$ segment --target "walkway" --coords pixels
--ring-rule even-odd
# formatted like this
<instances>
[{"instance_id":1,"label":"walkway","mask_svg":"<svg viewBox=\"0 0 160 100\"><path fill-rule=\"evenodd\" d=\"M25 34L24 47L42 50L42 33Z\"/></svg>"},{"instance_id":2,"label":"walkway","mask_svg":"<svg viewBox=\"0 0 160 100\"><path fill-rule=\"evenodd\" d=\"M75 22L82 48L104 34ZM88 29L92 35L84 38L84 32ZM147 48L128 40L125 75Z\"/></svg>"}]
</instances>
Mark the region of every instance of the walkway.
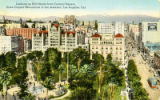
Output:
<instances>
[{"instance_id":1,"label":"walkway","mask_svg":"<svg viewBox=\"0 0 160 100\"><path fill-rule=\"evenodd\" d=\"M67 97L71 94L71 91L69 89L66 94L60 97L54 98L49 100L62 100Z\"/></svg>"}]
</instances>

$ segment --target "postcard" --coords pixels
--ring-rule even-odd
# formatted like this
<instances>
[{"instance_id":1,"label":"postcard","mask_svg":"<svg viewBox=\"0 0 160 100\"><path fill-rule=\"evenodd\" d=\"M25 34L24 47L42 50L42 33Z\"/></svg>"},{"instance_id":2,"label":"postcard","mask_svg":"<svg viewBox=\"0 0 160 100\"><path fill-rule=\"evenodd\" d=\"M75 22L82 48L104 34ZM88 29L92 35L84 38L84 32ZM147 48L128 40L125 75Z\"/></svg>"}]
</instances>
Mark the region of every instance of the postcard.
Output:
<instances>
[{"instance_id":1,"label":"postcard","mask_svg":"<svg viewBox=\"0 0 160 100\"><path fill-rule=\"evenodd\" d=\"M160 0L0 0L0 100L160 100Z\"/></svg>"}]
</instances>

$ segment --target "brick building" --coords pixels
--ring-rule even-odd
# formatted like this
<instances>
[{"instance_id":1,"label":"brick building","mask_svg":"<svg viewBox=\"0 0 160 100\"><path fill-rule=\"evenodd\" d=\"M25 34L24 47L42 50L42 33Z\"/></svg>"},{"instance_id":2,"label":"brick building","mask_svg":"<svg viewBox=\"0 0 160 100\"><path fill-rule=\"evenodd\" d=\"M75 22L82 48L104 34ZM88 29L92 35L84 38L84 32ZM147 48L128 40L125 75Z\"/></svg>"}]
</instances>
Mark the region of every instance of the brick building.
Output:
<instances>
[{"instance_id":1,"label":"brick building","mask_svg":"<svg viewBox=\"0 0 160 100\"><path fill-rule=\"evenodd\" d=\"M33 34L38 33L38 30L34 28L16 28L14 29L7 29L6 31L6 35L11 36L22 36L24 38L28 39L32 39L32 34L35 33Z\"/></svg>"}]
</instances>

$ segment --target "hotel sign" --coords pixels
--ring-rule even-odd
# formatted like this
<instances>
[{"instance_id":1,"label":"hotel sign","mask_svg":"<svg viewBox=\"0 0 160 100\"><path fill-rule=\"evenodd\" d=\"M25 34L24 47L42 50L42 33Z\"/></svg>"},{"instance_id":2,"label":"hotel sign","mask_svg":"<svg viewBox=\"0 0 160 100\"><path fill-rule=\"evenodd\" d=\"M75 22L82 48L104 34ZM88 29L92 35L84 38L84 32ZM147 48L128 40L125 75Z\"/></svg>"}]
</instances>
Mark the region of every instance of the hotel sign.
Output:
<instances>
[{"instance_id":1,"label":"hotel sign","mask_svg":"<svg viewBox=\"0 0 160 100\"><path fill-rule=\"evenodd\" d=\"M157 31L157 23L148 23L148 31Z\"/></svg>"}]
</instances>

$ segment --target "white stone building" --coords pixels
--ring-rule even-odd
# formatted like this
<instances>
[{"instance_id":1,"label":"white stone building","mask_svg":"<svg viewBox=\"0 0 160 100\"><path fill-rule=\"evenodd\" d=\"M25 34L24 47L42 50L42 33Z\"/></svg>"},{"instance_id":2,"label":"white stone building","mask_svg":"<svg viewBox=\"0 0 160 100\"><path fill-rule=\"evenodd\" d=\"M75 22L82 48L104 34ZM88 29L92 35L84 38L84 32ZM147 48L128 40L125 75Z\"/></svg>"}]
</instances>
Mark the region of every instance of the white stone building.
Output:
<instances>
[{"instance_id":1,"label":"white stone building","mask_svg":"<svg viewBox=\"0 0 160 100\"><path fill-rule=\"evenodd\" d=\"M158 22L142 22L140 25L140 36L141 42L145 43L144 44L148 42L152 43L156 43L160 42L160 21Z\"/></svg>"},{"instance_id":2,"label":"white stone building","mask_svg":"<svg viewBox=\"0 0 160 100\"><path fill-rule=\"evenodd\" d=\"M105 59L106 59L106 58L108 54L112 54L113 60L114 61L119 61L123 63L124 63L125 49L125 40L123 35L119 33L120 34L115 35L111 35L109 34L105 36L103 36L99 34L95 34L91 37L90 44L90 52L92 56L95 52L96 53L103 55Z\"/></svg>"},{"instance_id":3,"label":"white stone building","mask_svg":"<svg viewBox=\"0 0 160 100\"><path fill-rule=\"evenodd\" d=\"M130 24L129 27L129 33L132 38L136 41L138 42L139 32L139 25L137 24Z\"/></svg>"},{"instance_id":4,"label":"white stone building","mask_svg":"<svg viewBox=\"0 0 160 100\"><path fill-rule=\"evenodd\" d=\"M124 27L124 23L120 22L116 22L112 25L114 25L114 31L115 35L119 33L121 33L124 37L124 29L125 31Z\"/></svg>"},{"instance_id":5,"label":"white stone building","mask_svg":"<svg viewBox=\"0 0 160 100\"><path fill-rule=\"evenodd\" d=\"M103 34L107 33L108 35L108 33L115 34L115 35L119 33L121 33L124 37L124 29L125 31L124 27L124 23L120 22L113 22L111 23L98 23L98 33Z\"/></svg>"},{"instance_id":6,"label":"white stone building","mask_svg":"<svg viewBox=\"0 0 160 100\"><path fill-rule=\"evenodd\" d=\"M48 31L40 31L40 32L36 34L32 34L32 51L46 51L44 50L48 49Z\"/></svg>"},{"instance_id":7,"label":"white stone building","mask_svg":"<svg viewBox=\"0 0 160 100\"><path fill-rule=\"evenodd\" d=\"M113 34L114 32L114 28L112 23L98 23L98 33L102 34L106 33L110 33Z\"/></svg>"},{"instance_id":8,"label":"white stone building","mask_svg":"<svg viewBox=\"0 0 160 100\"><path fill-rule=\"evenodd\" d=\"M18 37L16 36L0 36L0 53L5 53L10 51L17 52L19 47L18 44Z\"/></svg>"},{"instance_id":9,"label":"white stone building","mask_svg":"<svg viewBox=\"0 0 160 100\"><path fill-rule=\"evenodd\" d=\"M89 45L87 44L86 46L85 42L85 38L86 32L84 30L70 31L63 31L61 32L60 28L55 26L54 26L49 30L51 31L40 31L40 32L36 34L32 34L32 51L39 50L45 51L46 49L51 48L56 48L60 50L62 52L69 52L76 48L81 47L86 49L89 50Z\"/></svg>"},{"instance_id":10,"label":"white stone building","mask_svg":"<svg viewBox=\"0 0 160 100\"><path fill-rule=\"evenodd\" d=\"M60 32L60 28L58 27L52 27L50 33L48 34L48 38L49 42L48 40L49 46L50 47L59 48L60 44L60 34L61 36Z\"/></svg>"}]
</instances>

